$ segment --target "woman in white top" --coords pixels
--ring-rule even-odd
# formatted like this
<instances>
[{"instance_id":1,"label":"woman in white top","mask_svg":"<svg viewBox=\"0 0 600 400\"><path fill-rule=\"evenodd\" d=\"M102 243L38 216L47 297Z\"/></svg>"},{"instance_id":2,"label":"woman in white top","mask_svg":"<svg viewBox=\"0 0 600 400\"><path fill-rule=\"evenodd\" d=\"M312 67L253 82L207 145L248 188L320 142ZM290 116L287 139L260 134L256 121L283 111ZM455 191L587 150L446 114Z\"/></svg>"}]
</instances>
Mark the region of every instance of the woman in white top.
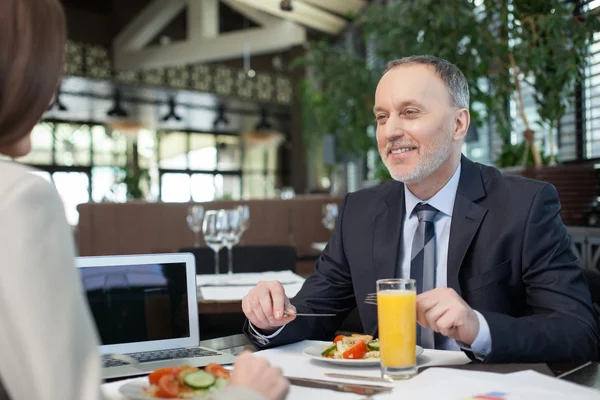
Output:
<instances>
[{"instance_id":1,"label":"woman in white top","mask_svg":"<svg viewBox=\"0 0 600 400\"><path fill-rule=\"evenodd\" d=\"M53 186L18 163L0 161L0 399L22 400L94 400L102 398L97 336L82 291L74 264L74 244L59 196ZM52 100L63 68L66 33L64 14L58 0L0 0L0 154L19 158L31 150L30 133ZM229 388L215 399L283 399L287 393L289 385L278 370L266 362L244 354L236 363Z\"/></svg>"}]
</instances>

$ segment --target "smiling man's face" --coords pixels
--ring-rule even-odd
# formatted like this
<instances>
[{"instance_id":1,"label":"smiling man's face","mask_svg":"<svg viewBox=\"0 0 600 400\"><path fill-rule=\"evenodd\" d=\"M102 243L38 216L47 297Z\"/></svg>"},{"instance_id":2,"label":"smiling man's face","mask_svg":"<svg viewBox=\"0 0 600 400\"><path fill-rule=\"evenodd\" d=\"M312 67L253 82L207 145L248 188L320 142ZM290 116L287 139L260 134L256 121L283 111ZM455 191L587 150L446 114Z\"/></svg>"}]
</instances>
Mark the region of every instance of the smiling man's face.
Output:
<instances>
[{"instance_id":1,"label":"smiling man's face","mask_svg":"<svg viewBox=\"0 0 600 400\"><path fill-rule=\"evenodd\" d=\"M377 140L380 156L394 179L408 184L417 183L445 166L454 150L460 152L460 144L454 138L454 117L456 109L452 104L449 93L443 81L436 73L433 67L419 64L409 64L396 67L384 74L376 88L374 113L377 123Z\"/></svg>"}]
</instances>

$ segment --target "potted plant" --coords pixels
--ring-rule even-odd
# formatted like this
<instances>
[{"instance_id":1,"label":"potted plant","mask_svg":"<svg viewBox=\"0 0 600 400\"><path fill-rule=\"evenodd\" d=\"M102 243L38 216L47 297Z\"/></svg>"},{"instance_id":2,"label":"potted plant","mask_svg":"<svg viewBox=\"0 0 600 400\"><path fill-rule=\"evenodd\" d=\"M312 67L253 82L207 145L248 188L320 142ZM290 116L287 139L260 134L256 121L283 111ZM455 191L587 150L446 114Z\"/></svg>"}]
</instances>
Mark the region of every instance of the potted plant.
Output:
<instances>
[{"instance_id":1,"label":"potted plant","mask_svg":"<svg viewBox=\"0 0 600 400\"><path fill-rule=\"evenodd\" d=\"M558 123L565 113L576 83L582 77L594 31L600 29L598 19L575 16L575 4L559 0L484 0L480 2L461 0L449 0L444 2L430 1L410 2L402 1L386 4L372 3L359 21L364 43L374 47L378 64L375 69L369 67L365 59L339 47L333 47L324 42L312 43L304 62L312 76L304 83L302 104L305 115L305 133L308 139L317 142L327 133L335 133L341 151L362 155L375 141L365 133L372 121L371 112L374 88L385 61L416 54L430 54L449 60L462 70L470 86L472 123L479 125L492 119L494 132L502 138L505 144L498 159L499 166L553 163L557 161L553 135ZM523 104L523 84L532 86L541 130L547 135L547 156L535 146L533 121L528 121ZM514 97L526 128L524 144L510 144L511 117L508 102Z\"/></svg>"}]
</instances>

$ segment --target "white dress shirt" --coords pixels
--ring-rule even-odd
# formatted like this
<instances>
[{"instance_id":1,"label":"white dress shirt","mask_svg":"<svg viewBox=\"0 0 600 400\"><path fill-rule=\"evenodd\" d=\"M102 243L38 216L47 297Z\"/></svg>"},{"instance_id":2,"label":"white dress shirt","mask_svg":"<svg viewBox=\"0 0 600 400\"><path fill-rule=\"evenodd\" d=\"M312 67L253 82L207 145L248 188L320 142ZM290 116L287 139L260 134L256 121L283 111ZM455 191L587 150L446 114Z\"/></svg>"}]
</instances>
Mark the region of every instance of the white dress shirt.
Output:
<instances>
[{"instance_id":1,"label":"white dress shirt","mask_svg":"<svg viewBox=\"0 0 600 400\"><path fill-rule=\"evenodd\" d=\"M400 266L400 278L410 278L410 272L412 241L418 226L418 219L414 209L418 203L429 204L439 210L434 220L436 240L436 256L437 260L435 282L435 287L447 287L447 264L450 230L455 199L459 183L461 167L459 164L454 174L445 186L429 200L423 201L418 198L405 186L405 210L402 240L402 256L399 264ZM475 311L480 324L480 328L475 340L470 347L464 344L458 344L455 340L446 337L440 345L441 349L450 350L460 350L460 348L471 350L480 359L486 356L491 350L491 334L486 320L479 312ZM270 335L263 335L250 323L250 330L257 341L265 346L270 340L281 332L285 325Z\"/></svg>"}]
</instances>

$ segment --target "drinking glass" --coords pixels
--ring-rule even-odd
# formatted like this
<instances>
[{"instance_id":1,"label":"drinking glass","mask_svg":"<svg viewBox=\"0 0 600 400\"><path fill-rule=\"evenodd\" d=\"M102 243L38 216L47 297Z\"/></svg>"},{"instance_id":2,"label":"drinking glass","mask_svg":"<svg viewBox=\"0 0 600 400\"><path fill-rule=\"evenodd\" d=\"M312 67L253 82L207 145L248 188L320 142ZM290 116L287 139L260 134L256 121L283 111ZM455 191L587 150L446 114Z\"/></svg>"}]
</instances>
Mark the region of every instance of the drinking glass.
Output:
<instances>
[{"instance_id":1,"label":"drinking glass","mask_svg":"<svg viewBox=\"0 0 600 400\"><path fill-rule=\"evenodd\" d=\"M415 279L383 279L377 281L377 297L378 327L380 347L380 362L382 377L395 380L407 379L417 374L416 359L416 292Z\"/></svg>"},{"instance_id":2,"label":"drinking glass","mask_svg":"<svg viewBox=\"0 0 600 400\"><path fill-rule=\"evenodd\" d=\"M204 239L208 247L210 247L215 253L215 274L219 274L219 251L224 247L222 234L223 230L223 210L210 210L205 213L202 229L204 235Z\"/></svg>"},{"instance_id":3,"label":"drinking glass","mask_svg":"<svg viewBox=\"0 0 600 400\"><path fill-rule=\"evenodd\" d=\"M322 207L323 216L322 223L328 230L333 231L335 227L335 222L337 218L338 214L338 205L335 203L328 203Z\"/></svg>"},{"instance_id":4,"label":"drinking glass","mask_svg":"<svg viewBox=\"0 0 600 400\"><path fill-rule=\"evenodd\" d=\"M232 248L239 243L241 236L241 216L240 211L237 209L221 210L223 213L222 236L223 244L228 250L228 275L233 275L233 265Z\"/></svg>"},{"instance_id":5,"label":"drinking glass","mask_svg":"<svg viewBox=\"0 0 600 400\"><path fill-rule=\"evenodd\" d=\"M241 235L249 228L250 222L250 214L249 207L246 205L239 205L237 208L238 212L239 210L241 221L241 225L240 238L241 240Z\"/></svg>"},{"instance_id":6,"label":"drinking glass","mask_svg":"<svg viewBox=\"0 0 600 400\"><path fill-rule=\"evenodd\" d=\"M194 247L200 247L200 233L202 229L203 220L204 214L204 208L200 205L190 205L188 208L188 213L186 218L188 226L194 234Z\"/></svg>"}]
</instances>

